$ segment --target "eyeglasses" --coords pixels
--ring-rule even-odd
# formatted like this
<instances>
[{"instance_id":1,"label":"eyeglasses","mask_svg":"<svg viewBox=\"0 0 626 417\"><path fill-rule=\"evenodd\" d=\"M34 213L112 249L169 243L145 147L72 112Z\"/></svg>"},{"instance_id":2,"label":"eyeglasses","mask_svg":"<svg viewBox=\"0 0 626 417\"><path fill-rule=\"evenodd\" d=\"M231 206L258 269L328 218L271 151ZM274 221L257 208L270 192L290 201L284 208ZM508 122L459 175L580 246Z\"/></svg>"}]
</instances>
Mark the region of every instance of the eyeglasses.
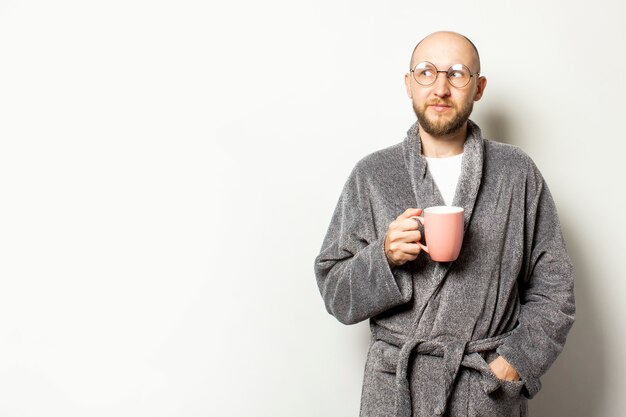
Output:
<instances>
[{"instance_id":1,"label":"eyeglasses","mask_svg":"<svg viewBox=\"0 0 626 417\"><path fill-rule=\"evenodd\" d=\"M466 66L462 64L455 64L445 71L437 69L435 65L429 62L420 62L411 71L413 77L417 83L423 86L429 86L435 83L438 73L446 73L447 81L453 86L457 88L465 87L470 81L473 76L479 75L479 72L472 74L470 69Z\"/></svg>"}]
</instances>

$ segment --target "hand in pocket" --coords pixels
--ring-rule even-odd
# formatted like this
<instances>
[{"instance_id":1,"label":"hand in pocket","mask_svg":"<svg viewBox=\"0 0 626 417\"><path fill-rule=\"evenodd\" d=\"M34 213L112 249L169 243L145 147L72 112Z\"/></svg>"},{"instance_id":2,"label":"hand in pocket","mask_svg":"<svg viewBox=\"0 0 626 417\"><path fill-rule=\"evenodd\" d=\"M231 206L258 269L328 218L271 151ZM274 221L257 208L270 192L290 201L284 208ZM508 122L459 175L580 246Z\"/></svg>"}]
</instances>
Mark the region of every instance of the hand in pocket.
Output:
<instances>
[{"instance_id":1,"label":"hand in pocket","mask_svg":"<svg viewBox=\"0 0 626 417\"><path fill-rule=\"evenodd\" d=\"M498 378L502 380L511 381L519 381L520 377L518 373L512 365L501 356L499 356L488 364L493 374Z\"/></svg>"}]
</instances>

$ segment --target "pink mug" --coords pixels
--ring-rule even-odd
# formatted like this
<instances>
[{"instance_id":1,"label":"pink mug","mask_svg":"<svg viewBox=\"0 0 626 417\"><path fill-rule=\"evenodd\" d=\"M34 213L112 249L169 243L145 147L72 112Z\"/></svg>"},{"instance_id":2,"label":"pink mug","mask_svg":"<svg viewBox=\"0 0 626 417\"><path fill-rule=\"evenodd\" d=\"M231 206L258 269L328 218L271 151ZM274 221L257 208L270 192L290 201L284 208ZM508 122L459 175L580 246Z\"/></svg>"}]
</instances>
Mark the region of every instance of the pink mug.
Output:
<instances>
[{"instance_id":1,"label":"pink mug","mask_svg":"<svg viewBox=\"0 0 626 417\"><path fill-rule=\"evenodd\" d=\"M422 245L419 241L417 243L423 250L429 254L432 260L440 262L448 262L456 260L460 252L462 244L464 232L464 209L460 207L448 206L437 206L424 209L422 218L417 216L411 217L422 223L424 227L425 240L427 245Z\"/></svg>"}]
</instances>

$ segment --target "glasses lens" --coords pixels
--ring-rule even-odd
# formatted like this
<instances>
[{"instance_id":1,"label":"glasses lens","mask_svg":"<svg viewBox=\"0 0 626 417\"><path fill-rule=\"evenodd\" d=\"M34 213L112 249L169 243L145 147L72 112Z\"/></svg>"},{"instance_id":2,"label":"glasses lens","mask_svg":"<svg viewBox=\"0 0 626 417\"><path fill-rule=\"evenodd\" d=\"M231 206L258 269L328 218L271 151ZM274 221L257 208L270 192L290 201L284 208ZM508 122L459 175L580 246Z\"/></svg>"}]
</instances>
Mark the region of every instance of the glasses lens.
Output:
<instances>
[{"instance_id":1,"label":"glasses lens","mask_svg":"<svg viewBox=\"0 0 626 417\"><path fill-rule=\"evenodd\" d=\"M453 86L458 87L462 87L466 86L469 82L471 78L471 73L468 67L462 64L456 64L448 69L447 74L448 79Z\"/></svg>"},{"instance_id":2,"label":"glasses lens","mask_svg":"<svg viewBox=\"0 0 626 417\"><path fill-rule=\"evenodd\" d=\"M414 78L419 85L427 86L433 84L436 79L437 74L437 70L434 65L427 62L423 62L418 64L414 67L413 74Z\"/></svg>"}]
</instances>

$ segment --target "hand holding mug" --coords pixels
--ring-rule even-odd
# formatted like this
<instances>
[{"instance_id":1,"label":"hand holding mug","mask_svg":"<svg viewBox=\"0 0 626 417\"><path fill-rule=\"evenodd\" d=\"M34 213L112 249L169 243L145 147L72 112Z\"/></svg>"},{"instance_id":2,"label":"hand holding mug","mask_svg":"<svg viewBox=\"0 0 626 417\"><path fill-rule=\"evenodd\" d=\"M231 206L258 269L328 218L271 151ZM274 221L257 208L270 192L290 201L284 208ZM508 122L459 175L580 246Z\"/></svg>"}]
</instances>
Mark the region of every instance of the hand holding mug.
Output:
<instances>
[{"instance_id":1,"label":"hand holding mug","mask_svg":"<svg viewBox=\"0 0 626 417\"><path fill-rule=\"evenodd\" d=\"M423 250L429 254L432 260L440 262L451 262L458 258L462 246L464 231L464 209L460 207L448 206L427 207L424 211L424 217L412 216L412 218L422 223L424 227L425 240L427 245L422 245L418 240L417 244Z\"/></svg>"},{"instance_id":2,"label":"hand holding mug","mask_svg":"<svg viewBox=\"0 0 626 417\"><path fill-rule=\"evenodd\" d=\"M425 209L423 217L418 216L422 213L422 209L412 208L408 209L394 220L390 225L386 236L384 249L390 266L399 266L409 261L415 260L422 250L428 253L433 261L444 262L450 262L456 260L459 255L463 240L464 230L464 209L460 207L446 206L438 206ZM420 244L421 234L418 228L418 222L423 223L426 245Z\"/></svg>"}]
</instances>

